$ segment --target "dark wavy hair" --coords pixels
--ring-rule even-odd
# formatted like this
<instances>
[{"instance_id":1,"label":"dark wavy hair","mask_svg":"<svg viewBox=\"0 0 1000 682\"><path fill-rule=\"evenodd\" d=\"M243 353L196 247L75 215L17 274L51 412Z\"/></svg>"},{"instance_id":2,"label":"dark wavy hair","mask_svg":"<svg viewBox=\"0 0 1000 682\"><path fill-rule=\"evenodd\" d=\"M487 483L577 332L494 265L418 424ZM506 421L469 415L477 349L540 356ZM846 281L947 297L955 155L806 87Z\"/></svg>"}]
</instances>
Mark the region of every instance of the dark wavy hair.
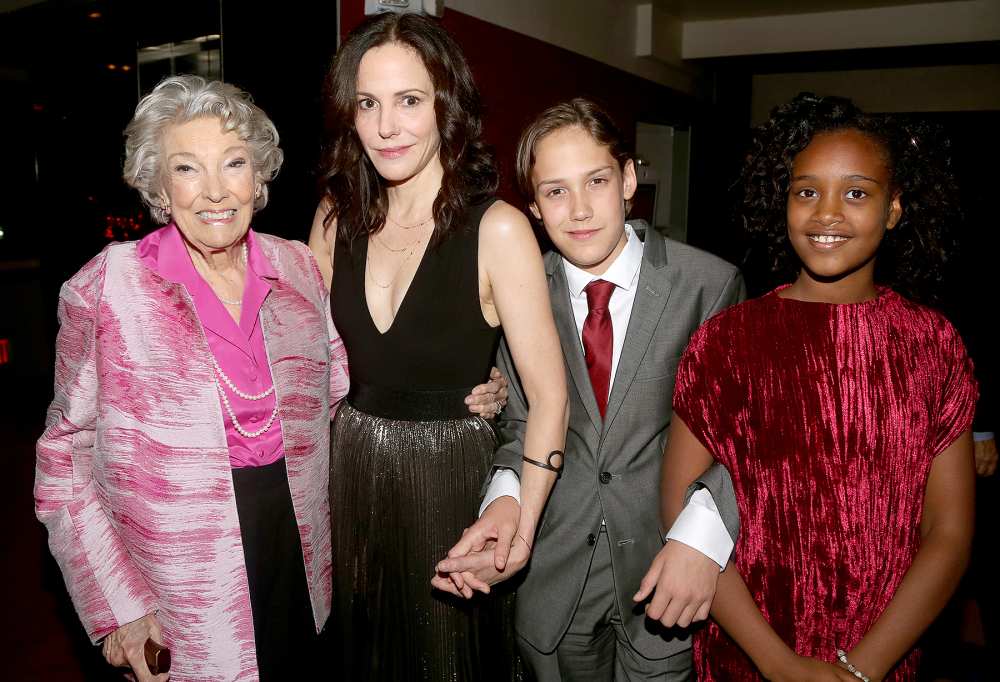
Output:
<instances>
[{"instance_id":1,"label":"dark wavy hair","mask_svg":"<svg viewBox=\"0 0 1000 682\"><path fill-rule=\"evenodd\" d=\"M434 89L435 111L440 138L439 156L443 169L442 184L433 206L435 229L430 245L436 245L456 229L467 208L495 193L498 185L498 174L492 152L482 141L481 98L464 55L455 41L435 20L416 14L383 13L369 18L349 34L333 60L325 85L327 141L323 149L321 187L331 206L325 221L326 226L336 217L338 237L350 245L359 236L376 233L384 227L388 205L385 183L363 149L355 129L357 75L362 56L372 48L391 43L406 45L419 55L430 76Z\"/></svg>"},{"instance_id":2,"label":"dark wavy hair","mask_svg":"<svg viewBox=\"0 0 1000 682\"><path fill-rule=\"evenodd\" d=\"M846 98L801 93L790 102L774 108L768 121L754 129L752 142L736 186L743 191L737 210L753 243L765 240L774 274L786 281L795 277L801 264L789 243L786 221L786 208L794 158L817 134L850 129L866 134L880 146L890 171L891 193L899 193L903 212L894 229L886 232L876 256L875 279L911 299L929 304L939 304L948 260L955 252L954 234L961 220L957 188L951 169L950 144L936 125L897 116L866 114Z\"/></svg>"}]
</instances>

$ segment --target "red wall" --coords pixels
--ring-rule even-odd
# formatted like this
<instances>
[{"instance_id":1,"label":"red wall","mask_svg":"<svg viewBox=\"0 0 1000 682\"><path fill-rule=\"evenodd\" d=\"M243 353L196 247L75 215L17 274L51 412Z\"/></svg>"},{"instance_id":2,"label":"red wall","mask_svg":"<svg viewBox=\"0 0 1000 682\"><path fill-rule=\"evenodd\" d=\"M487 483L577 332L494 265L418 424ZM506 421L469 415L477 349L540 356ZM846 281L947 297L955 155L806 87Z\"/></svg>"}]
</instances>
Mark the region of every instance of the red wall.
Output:
<instances>
[{"instance_id":1,"label":"red wall","mask_svg":"<svg viewBox=\"0 0 1000 682\"><path fill-rule=\"evenodd\" d=\"M442 23L461 45L470 63L486 107L485 126L487 139L495 148L502 172L501 195L519 205L513 190L513 158L519 134L531 119L547 106L577 96L591 97L602 104L614 117L625 134L634 141L635 125L638 120L679 125L689 125L696 105L693 98L572 52L446 8ZM344 36L364 18L362 0L341 0L341 31Z\"/></svg>"}]
</instances>

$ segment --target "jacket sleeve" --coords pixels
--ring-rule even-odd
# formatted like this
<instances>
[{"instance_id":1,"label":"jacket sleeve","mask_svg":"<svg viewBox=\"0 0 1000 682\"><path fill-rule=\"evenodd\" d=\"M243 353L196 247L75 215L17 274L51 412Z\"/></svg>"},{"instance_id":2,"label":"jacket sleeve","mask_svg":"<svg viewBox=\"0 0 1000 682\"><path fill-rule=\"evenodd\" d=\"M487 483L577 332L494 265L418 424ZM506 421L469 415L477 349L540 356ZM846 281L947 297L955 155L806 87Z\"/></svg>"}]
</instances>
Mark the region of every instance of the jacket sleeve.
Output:
<instances>
[{"instance_id":1,"label":"jacket sleeve","mask_svg":"<svg viewBox=\"0 0 1000 682\"><path fill-rule=\"evenodd\" d=\"M728 277L718 296L702 321L709 319L728 307L745 300L747 294L744 280L740 269L733 268Z\"/></svg>"},{"instance_id":2,"label":"jacket sleeve","mask_svg":"<svg viewBox=\"0 0 1000 682\"><path fill-rule=\"evenodd\" d=\"M685 494L685 506L688 502L692 494L702 488L707 489L712 496L723 522L735 545L738 538L740 525L739 514L734 488L731 477L728 471L722 464L715 462L691 484Z\"/></svg>"},{"instance_id":3,"label":"jacket sleeve","mask_svg":"<svg viewBox=\"0 0 1000 682\"><path fill-rule=\"evenodd\" d=\"M332 320L331 307L331 293L326 286L313 254L309 248L298 242L290 242L305 259L314 285L319 293L320 303L323 307L328 331L330 350L330 392L329 396L330 420L334 418L339 404L348 393L350 383L349 378L348 360L345 346Z\"/></svg>"},{"instance_id":4,"label":"jacket sleeve","mask_svg":"<svg viewBox=\"0 0 1000 682\"><path fill-rule=\"evenodd\" d=\"M107 250L62 287L58 310L60 330L57 336L54 397L48 409L45 429L36 446L35 510L38 518L47 527L49 547L63 574L70 597L91 640L96 642L119 627L156 611L157 601L117 533L99 496L92 468L93 459L100 456L95 447L96 418L101 410L97 364L96 333L99 294L102 287Z\"/></svg>"}]
</instances>

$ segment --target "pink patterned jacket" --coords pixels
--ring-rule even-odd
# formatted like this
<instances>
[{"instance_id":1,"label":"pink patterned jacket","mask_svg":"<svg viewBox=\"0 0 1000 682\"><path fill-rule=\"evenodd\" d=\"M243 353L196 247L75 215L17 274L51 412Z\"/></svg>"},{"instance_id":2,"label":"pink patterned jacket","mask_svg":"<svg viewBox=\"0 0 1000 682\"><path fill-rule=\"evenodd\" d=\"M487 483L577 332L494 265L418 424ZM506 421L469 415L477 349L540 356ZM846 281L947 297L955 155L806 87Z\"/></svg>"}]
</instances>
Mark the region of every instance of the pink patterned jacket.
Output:
<instances>
[{"instance_id":1,"label":"pink patterned jacket","mask_svg":"<svg viewBox=\"0 0 1000 682\"><path fill-rule=\"evenodd\" d=\"M81 621L94 643L122 625L155 612L173 656L172 681L258 680L253 623L223 417L215 385L211 353L191 299L182 285L166 281L138 260L135 242L111 244L63 286L60 297L54 397L37 450L35 505ZM275 387L290 489L300 535L316 627L324 625L331 607L331 550L328 494L329 420L348 387L346 352L330 318L328 294L307 246L258 234L260 249L278 274L260 312Z\"/></svg>"}]
</instances>

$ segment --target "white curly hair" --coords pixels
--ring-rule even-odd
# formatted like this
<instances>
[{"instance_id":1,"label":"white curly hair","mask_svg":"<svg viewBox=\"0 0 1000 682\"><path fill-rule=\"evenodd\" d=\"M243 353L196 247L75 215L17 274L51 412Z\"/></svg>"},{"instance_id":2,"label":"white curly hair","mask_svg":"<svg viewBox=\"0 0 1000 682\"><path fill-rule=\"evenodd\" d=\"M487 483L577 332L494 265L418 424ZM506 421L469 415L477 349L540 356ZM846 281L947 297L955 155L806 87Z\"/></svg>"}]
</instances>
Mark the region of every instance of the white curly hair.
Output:
<instances>
[{"instance_id":1,"label":"white curly hair","mask_svg":"<svg viewBox=\"0 0 1000 682\"><path fill-rule=\"evenodd\" d=\"M234 131L250 147L256 183L261 187L254 204L255 212L264 207L268 200L268 184L277 174L283 161L277 130L267 115L253 103L249 94L233 85L218 81L208 81L197 75L177 75L166 78L138 103L133 117L125 129L126 149L123 174L126 183L140 192L155 221L165 224L169 219L169 209L163 205L163 167L161 159L163 133L168 126L184 123L197 118L211 116L218 117L225 131Z\"/></svg>"}]
</instances>

